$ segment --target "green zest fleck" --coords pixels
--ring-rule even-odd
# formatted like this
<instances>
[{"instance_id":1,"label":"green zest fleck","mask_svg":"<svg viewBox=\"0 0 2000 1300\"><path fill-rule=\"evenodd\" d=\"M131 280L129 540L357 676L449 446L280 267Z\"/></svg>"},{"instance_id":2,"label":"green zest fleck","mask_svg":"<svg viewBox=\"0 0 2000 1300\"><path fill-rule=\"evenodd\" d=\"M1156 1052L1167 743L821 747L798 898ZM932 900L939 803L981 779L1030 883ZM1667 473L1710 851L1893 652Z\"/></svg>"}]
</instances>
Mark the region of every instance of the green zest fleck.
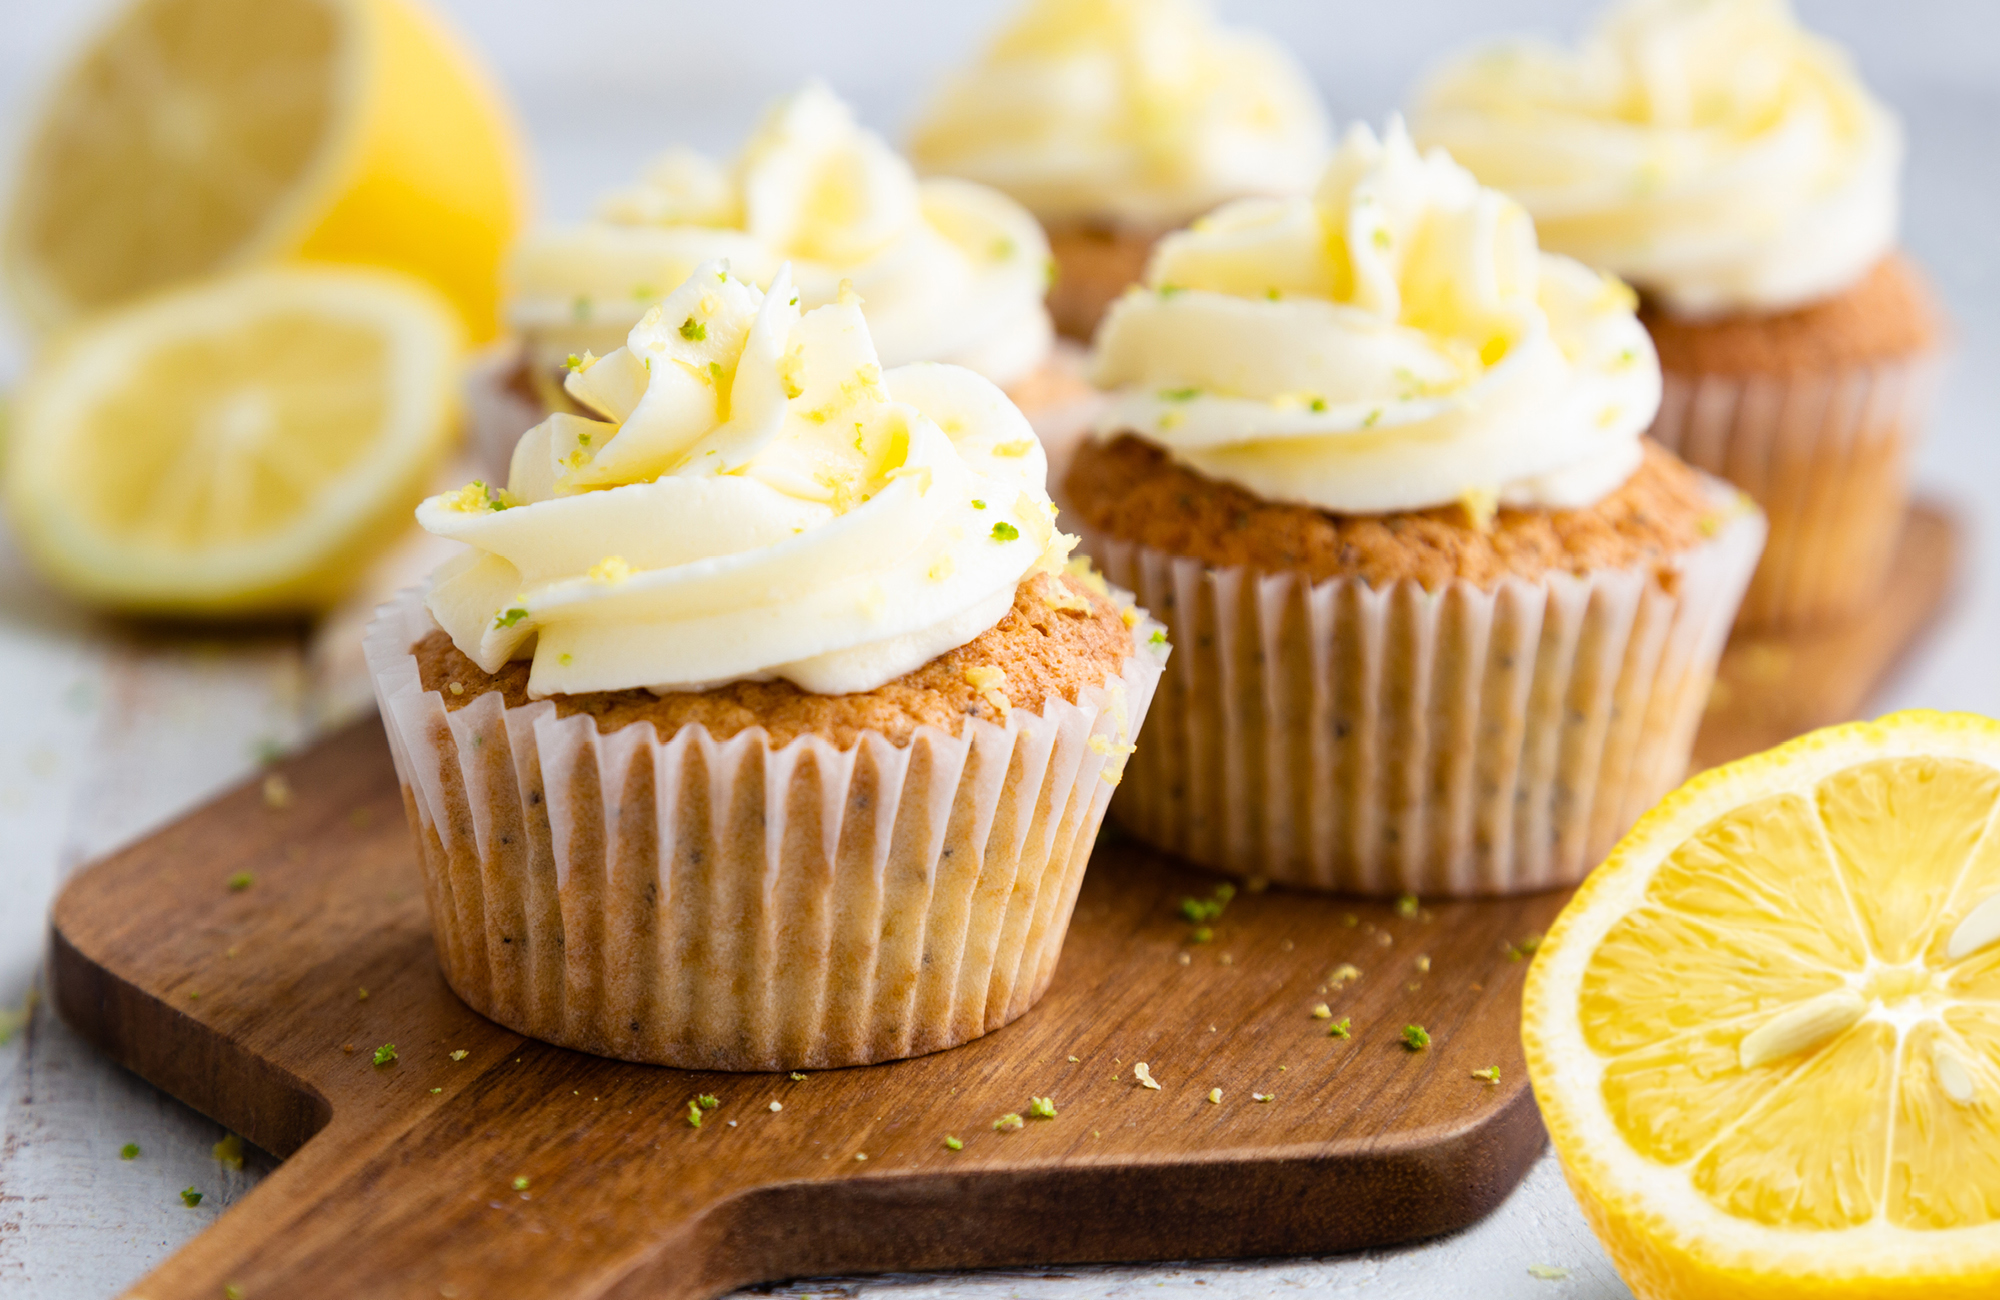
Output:
<instances>
[{"instance_id":1,"label":"green zest fleck","mask_svg":"<svg viewBox=\"0 0 2000 1300\"><path fill-rule=\"evenodd\" d=\"M1405 1025L1401 1035L1404 1046L1411 1052L1422 1051L1431 1046L1431 1037L1426 1029L1419 1024Z\"/></svg>"},{"instance_id":2,"label":"green zest fleck","mask_svg":"<svg viewBox=\"0 0 2000 1300\"><path fill-rule=\"evenodd\" d=\"M704 1111L714 1109L719 1106L719 1099L712 1095L703 1094L698 1096L696 1100L698 1107Z\"/></svg>"},{"instance_id":3,"label":"green zest fleck","mask_svg":"<svg viewBox=\"0 0 2000 1300\"><path fill-rule=\"evenodd\" d=\"M1417 896L1410 894L1406 894L1399 897L1395 905L1395 909L1398 915L1406 919L1415 918L1418 914L1420 905Z\"/></svg>"},{"instance_id":4,"label":"green zest fleck","mask_svg":"<svg viewBox=\"0 0 2000 1300\"><path fill-rule=\"evenodd\" d=\"M1344 1017L1338 1021L1333 1023L1330 1027L1328 1036L1344 1039L1351 1038L1351 1017Z\"/></svg>"},{"instance_id":5,"label":"green zest fleck","mask_svg":"<svg viewBox=\"0 0 2000 1300\"><path fill-rule=\"evenodd\" d=\"M1149 644L1156 647L1167 645L1167 636L1163 630L1155 630L1149 638Z\"/></svg>"},{"instance_id":6,"label":"green zest fleck","mask_svg":"<svg viewBox=\"0 0 2000 1300\"><path fill-rule=\"evenodd\" d=\"M1159 394L1160 400L1175 402L1186 402L1200 396L1201 389L1193 387L1163 390Z\"/></svg>"},{"instance_id":7,"label":"green zest fleck","mask_svg":"<svg viewBox=\"0 0 2000 1300\"><path fill-rule=\"evenodd\" d=\"M1497 1084L1500 1080L1500 1072L1498 1066L1491 1066L1471 1072L1471 1077L1482 1080L1490 1084Z\"/></svg>"},{"instance_id":8,"label":"green zest fleck","mask_svg":"<svg viewBox=\"0 0 2000 1300\"><path fill-rule=\"evenodd\" d=\"M140 1147L134 1143L126 1143L120 1149L120 1159L128 1161L138 1158L141 1153Z\"/></svg>"},{"instance_id":9,"label":"green zest fleck","mask_svg":"<svg viewBox=\"0 0 2000 1300\"><path fill-rule=\"evenodd\" d=\"M1516 944L1508 944L1504 946L1504 951L1509 960L1522 960L1533 955L1538 949L1542 941L1542 936L1537 933L1531 933Z\"/></svg>"},{"instance_id":10,"label":"green zest fleck","mask_svg":"<svg viewBox=\"0 0 2000 1300\"><path fill-rule=\"evenodd\" d=\"M251 873L245 871L235 873L227 878L227 887L232 892L242 892L251 887L255 880Z\"/></svg>"},{"instance_id":11,"label":"green zest fleck","mask_svg":"<svg viewBox=\"0 0 2000 1300\"><path fill-rule=\"evenodd\" d=\"M1386 250L1392 246L1392 236L1386 228L1378 228L1373 232L1372 241L1377 248Z\"/></svg>"},{"instance_id":12,"label":"green zest fleck","mask_svg":"<svg viewBox=\"0 0 2000 1300\"><path fill-rule=\"evenodd\" d=\"M528 616L528 611L522 606L517 605L506 609L496 616L493 626L497 628L510 628Z\"/></svg>"},{"instance_id":13,"label":"green zest fleck","mask_svg":"<svg viewBox=\"0 0 2000 1300\"><path fill-rule=\"evenodd\" d=\"M803 1073L794 1071L789 1074L790 1081L801 1082L805 1081L808 1076Z\"/></svg>"},{"instance_id":14,"label":"green zest fleck","mask_svg":"<svg viewBox=\"0 0 2000 1300\"><path fill-rule=\"evenodd\" d=\"M1202 926L1194 930L1189 937L1190 941L1196 944L1206 944L1213 941L1213 932L1210 927Z\"/></svg>"},{"instance_id":15,"label":"green zest fleck","mask_svg":"<svg viewBox=\"0 0 2000 1300\"><path fill-rule=\"evenodd\" d=\"M705 324L699 321L693 316L689 316L679 328L679 334L683 339L693 342L706 341L706 331Z\"/></svg>"},{"instance_id":16,"label":"green zest fleck","mask_svg":"<svg viewBox=\"0 0 2000 1300\"><path fill-rule=\"evenodd\" d=\"M592 439L590 434L581 432L578 436L578 442L580 446L587 447L591 445ZM506 508L503 506L496 506L496 508Z\"/></svg>"},{"instance_id":17,"label":"green zest fleck","mask_svg":"<svg viewBox=\"0 0 2000 1300\"><path fill-rule=\"evenodd\" d=\"M723 377L723 368L720 362L711 362L708 368L711 378L719 385Z\"/></svg>"},{"instance_id":18,"label":"green zest fleck","mask_svg":"<svg viewBox=\"0 0 2000 1300\"><path fill-rule=\"evenodd\" d=\"M1002 542L1010 542L1019 538L1019 529L1011 523L1004 521L995 523L991 531L991 536L994 540Z\"/></svg>"},{"instance_id":19,"label":"green zest fleck","mask_svg":"<svg viewBox=\"0 0 2000 1300\"><path fill-rule=\"evenodd\" d=\"M970 504L975 510L984 510L988 507L986 501L979 499L973 499Z\"/></svg>"},{"instance_id":20,"label":"green zest fleck","mask_svg":"<svg viewBox=\"0 0 2000 1300\"><path fill-rule=\"evenodd\" d=\"M963 1149L963 1142L954 1136L947 1136L944 1141L945 1146L950 1150L955 1151L959 1151Z\"/></svg>"},{"instance_id":21,"label":"green zest fleck","mask_svg":"<svg viewBox=\"0 0 2000 1300\"><path fill-rule=\"evenodd\" d=\"M197 1207L203 1199L203 1194L190 1185L179 1194L182 1201L189 1208Z\"/></svg>"},{"instance_id":22,"label":"green zest fleck","mask_svg":"<svg viewBox=\"0 0 2000 1300\"><path fill-rule=\"evenodd\" d=\"M634 285L632 292L633 299L639 301L645 301L659 296L653 286L645 284Z\"/></svg>"},{"instance_id":23,"label":"green zest fleck","mask_svg":"<svg viewBox=\"0 0 2000 1300\"><path fill-rule=\"evenodd\" d=\"M1280 291L1276 286L1267 287L1266 294L1267 299L1275 301L1280 300L1282 295Z\"/></svg>"},{"instance_id":24,"label":"green zest fleck","mask_svg":"<svg viewBox=\"0 0 2000 1300\"><path fill-rule=\"evenodd\" d=\"M1156 292L1163 298L1170 298L1185 291L1184 287L1170 283L1162 283Z\"/></svg>"},{"instance_id":25,"label":"green zest fleck","mask_svg":"<svg viewBox=\"0 0 2000 1300\"><path fill-rule=\"evenodd\" d=\"M526 1176L516 1176L512 1181L512 1186L514 1190L519 1191L527 1190L530 1185L530 1179Z\"/></svg>"},{"instance_id":26,"label":"green zest fleck","mask_svg":"<svg viewBox=\"0 0 2000 1300\"><path fill-rule=\"evenodd\" d=\"M582 361L578 354L573 353L568 355L565 364L565 369L573 372L581 368Z\"/></svg>"},{"instance_id":27,"label":"green zest fleck","mask_svg":"<svg viewBox=\"0 0 2000 1300\"><path fill-rule=\"evenodd\" d=\"M396 1045L392 1043L385 1043L374 1050L373 1057L373 1065L380 1067L391 1063L399 1059Z\"/></svg>"},{"instance_id":28,"label":"green zest fleck","mask_svg":"<svg viewBox=\"0 0 2000 1300\"><path fill-rule=\"evenodd\" d=\"M688 1105L686 1121L691 1128L699 1129L702 1125L703 1113L701 1108L697 1102L691 1101Z\"/></svg>"},{"instance_id":29,"label":"green zest fleck","mask_svg":"<svg viewBox=\"0 0 2000 1300\"><path fill-rule=\"evenodd\" d=\"M558 656L558 663L562 666L568 666L573 662L573 657L569 652L564 652Z\"/></svg>"},{"instance_id":30,"label":"green zest fleck","mask_svg":"<svg viewBox=\"0 0 2000 1300\"><path fill-rule=\"evenodd\" d=\"M1031 1117L1043 1119L1054 1119L1057 1113L1052 1097L1031 1097L1031 1102L1028 1113Z\"/></svg>"},{"instance_id":31,"label":"green zest fleck","mask_svg":"<svg viewBox=\"0 0 2000 1300\"><path fill-rule=\"evenodd\" d=\"M1025 1122L1019 1113L1009 1113L1002 1116L994 1122L993 1127L996 1131L1012 1131L1024 1128Z\"/></svg>"},{"instance_id":32,"label":"green zest fleck","mask_svg":"<svg viewBox=\"0 0 2000 1300\"><path fill-rule=\"evenodd\" d=\"M244 1300L244 1292L240 1286L232 1283L225 1285L223 1290L224 1300Z\"/></svg>"},{"instance_id":33,"label":"green zest fleck","mask_svg":"<svg viewBox=\"0 0 2000 1300\"><path fill-rule=\"evenodd\" d=\"M1370 411L1368 415L1363 419L1362 428L1372 428L1377 422L1382 414L1382 410L1378 408Z\"/></svg>"}]
</instances>

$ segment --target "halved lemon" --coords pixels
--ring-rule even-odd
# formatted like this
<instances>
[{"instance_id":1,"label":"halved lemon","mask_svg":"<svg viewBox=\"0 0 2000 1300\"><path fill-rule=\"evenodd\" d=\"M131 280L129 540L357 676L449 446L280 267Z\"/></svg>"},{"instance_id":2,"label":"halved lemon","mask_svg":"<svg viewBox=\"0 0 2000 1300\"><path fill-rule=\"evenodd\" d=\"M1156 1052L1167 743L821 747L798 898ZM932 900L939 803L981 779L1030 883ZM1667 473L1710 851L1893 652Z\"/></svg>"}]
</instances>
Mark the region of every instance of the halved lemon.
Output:
<instances>
[{"instance_id":1,"label":"halved lemon","mask_svg":"<svg viewBox=\"0 0 2000 1300\"><path fill-rule=\"evenodd\" d=\"M1913 712L1823 731L1696 778L1646 817L1583 886L1540 948L1524 997L1524 1036L1530 1073L1554 1145L1585 1212L1626 1280L1640 1298L1923 1297L1927 1300L2000 1296L2000 722L1977 716Z\"/></svg>"},{"instance_id":2,"label":"halved lemon","mask_svg":"<svg viewBox=\"0 0 2000 1300\"><path fill-rule=\"evenodd\" d=\"M10 422L4 482L7 511L29 554L53 581L95 602L133 611L205 615L263 614L315 610L333 603L358 577L366 562L404 531L455 431L459 324L449 304L422 283L387 271L295 267L251 271L159 297L89 323L37 362Z\"/></svg>"},{"instance_id":3,"label":"halved lemon","mask_svg":"<svg viewBox=\"0 0 2000 1300\"><path fill-rule=\"evenodd\" d=\"M498 265L518 223L521 187L512 132L495 94L447 32L408 0L137 0L112 20L58 80L26 143L0 248L13 294L28 321L43 330L174 283L262 261L293 259L368 264L398 269L429 281L456 304L475 340L495 332Z\"/></svg>"}]
</instances>

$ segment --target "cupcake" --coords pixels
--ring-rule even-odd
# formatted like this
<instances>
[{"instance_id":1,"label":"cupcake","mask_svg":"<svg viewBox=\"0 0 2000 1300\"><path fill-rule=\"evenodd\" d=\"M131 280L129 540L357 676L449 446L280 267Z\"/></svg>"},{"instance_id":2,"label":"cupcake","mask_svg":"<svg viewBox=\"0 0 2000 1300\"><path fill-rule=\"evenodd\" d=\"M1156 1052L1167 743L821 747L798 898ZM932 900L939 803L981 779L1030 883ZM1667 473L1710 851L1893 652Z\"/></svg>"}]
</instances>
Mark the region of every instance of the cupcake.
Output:
<instances>
[{"instance_id":1,"label":"cupcake","mask_svg":"<svg viewBox=\"0 0 2000 1300\"><path fill-rule=\"evenodd\" d=\"M1220 27L1202 0L1032 0L975 65L952 80L926 113L913 139L911 155L925 173L961 176L999 188L1027 205L1046 225L1058 268L1050 305L1061 333L1087 341L1111 299L1139 277L1155 239L1222 202L1240 197L1306 194L1325 162L1331 131L1314 85L1287 51L1263 35Z\"/></svg>"},{"instance_id":2,"label":"cupcake","mask_svg":"<svg viewBox=\"0 0 2000 1300\"><path fill-rule=\"evenodd\" d=\"M918 180L907 163L817 80L772 106L735 161L727 167L687 148L654 159L636 183L604 196L591 220L532 232L511 257L505 315L521 346L495 360L474 385L480 444L498 475L522 432L550 411L576 411L562 387L568 357L604 354L620 346L642 315L704 260L725 258L733 272L761 286L788 260L805 310L835 302L845 282L862 298L876 345L887 367L932 360L972 368L1029 406L1061 400L1083 386L1051 361L1052 328L1044 302L1050 267L1049 247L1035 219L1020 205L991 188L952 179Z\"/></svg>"},{"instance_id":3,"label":"cupcake","mask_svg":"<svg viewBox=\"0 0 2000 1300\"><path fill-rule=\"evenodd\" d=\"M1865 607L1881 588L1905 514L1909 455L1934 385L1941 320L1919 272L1896 248L1902 137L1896 118L1863 87L1842 51L1800 28L1783 0L1638 0L1613 10L1577 50L1514 41L1449 62L1422 89L1412 125L1420 142L1444 146L1486 184L1505 189L1534 215L1542 244L1634 283L1665 374L1665 397L1652 435L1693 464L1734 481L1760 502L1770 518L1770 543L1742 610L1745 626L1779 629L1844 618Z\"/></svg>"},{"instance_id":4,"label":"cupcake","mask_svg":"<svg viewBox=\"0 0 2000 1300\"><path fill-rule=\"evenodd\" d=\"M1165 660L1165 636L1124 598L1063 563L1073 541L1054 529L1040 445L999 388L965 368L922 362L884 372L854 296L809 311L783 265L763 292L711 261L642 316L621 348L570 370L565 392L590 415L554 414L520 440L505 490L477 482L422 504L418 522L467 550L382 611L367 636L368 660L416 839L440 960L450 986L479 1012L528 1036L594 1053L688 1068L762 1070L851 1065L929 1052L984 1034L1026 1012L1050 982L1086 859Z\"/></svg>"},{"instance_id":5,"label":"cupcake","mask_svg":"<svg viewBox=\"0 0 2000 1300\"><path fill-rule=\"evenodd\" d=\"M1626 285L1537 247L1528 214L1438 152L1420 156L1398 122L1380 139L1364 125L1347 134L1313 198L1237 201L1161 241L1141 286L1114 303L1098 336L1092 368L1109 401L1065 482L1089 554L1168 623L1177 645L1147 737L1113 808L1118 821L1149 842L1213 869L1295 885L1374 895L1495 895L1573 883L1683 774L1721 647L1762 543L1763 520L1741 493L1641 439L1661 395L1657 362Z\"/></svg>"}]
</instances>

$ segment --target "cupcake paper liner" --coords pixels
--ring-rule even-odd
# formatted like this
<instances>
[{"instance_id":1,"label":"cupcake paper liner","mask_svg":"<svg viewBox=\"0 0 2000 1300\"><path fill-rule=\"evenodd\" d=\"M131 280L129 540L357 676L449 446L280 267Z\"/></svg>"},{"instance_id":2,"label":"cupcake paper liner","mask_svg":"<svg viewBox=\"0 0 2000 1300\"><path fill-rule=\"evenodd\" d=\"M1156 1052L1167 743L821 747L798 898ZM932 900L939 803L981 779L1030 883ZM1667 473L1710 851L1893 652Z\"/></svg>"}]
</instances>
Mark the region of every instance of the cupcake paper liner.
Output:
<instances>
[{"instance_id":1,"label":"cupcake paper liner","mask_svg":"<svg viewBox=\"0 0 2000 1300\"><path fill-rule=\"evenodd\" d=\"M1936 355L1929 353L1888 363L1793 376L1666 373L1662 406L1650 435L1690 464L1741 486L1765 511L1769 521L1769 544L1744 600L1740 623L1757 630L1797 627L1853 615L1881 589L1902 528L1907 502L1909 456L1925 418L1940 369Z\"/></svg>"},{"instance_id":2,"label":"cupcake paper liner","mask_svg":"<svg viewBox=\"0 0 2000 1300\"><path fill-rule=\"evenodd\" d=\"M845 751L812 734L772 750L761 727L719 741L695 725L664 741L649 722L601 735L590 716L558 717L552 701L508 709L496 691L449 712L439 692L423 690L411 646L435 627L416 588L383 607L367 636L367 657L419 854L440 962L451 988L478 1012L531 1037L605 1056L697 1069L776 1070L861 1064L948 1048L1007 1024L1032 1006L1049 984L1095 836L1167 657L1146 640L1157 625L1141 618L1130 658L1099 687L998 724L968 718L959 737L925 726L902 748L873 732Z\"/></svg>"},{"instance_id":3,"label":"cupcake paper liner","mask_svg":"<svg viewBox=\"0 0 2000 1300\"><path fill-rule=\"evenodd\" d=\"M1358 578L1323 581L1225 567L1086 532L1085 547L1114 583L1130 588L1171 626L1176 647L1148 731L1113 805L1114 819L1148 842L1212 869L1297 886L1375 896L1496 896L1574 883L1590 870L1640 815L1682 779L1722 646L1763 541L1764 522L1732 489L1712 484L1726 521L1716 536L1684 554L1666 585L1641 568L1503 582L1490 592L1462 580L1433 593L1409 579L1376 589Z\"/></svg>"}]
</instances>

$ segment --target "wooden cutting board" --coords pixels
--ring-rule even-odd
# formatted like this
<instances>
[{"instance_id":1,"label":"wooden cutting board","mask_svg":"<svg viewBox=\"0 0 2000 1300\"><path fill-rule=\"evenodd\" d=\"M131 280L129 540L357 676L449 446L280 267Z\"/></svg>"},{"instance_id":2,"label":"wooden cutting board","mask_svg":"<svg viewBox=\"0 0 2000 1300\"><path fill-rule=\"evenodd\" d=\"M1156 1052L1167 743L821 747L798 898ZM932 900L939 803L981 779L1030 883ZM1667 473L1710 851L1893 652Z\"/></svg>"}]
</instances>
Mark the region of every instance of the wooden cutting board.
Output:
<instances>
[{"instance_id":1,"label":"wooden cutting board","mask_svg":"<svg viewBox=\"0 0 2000 1300\"><path fill-rule=\"evenodd\" d=\"M130 1292L149 1300L348 1297L707 1297L753 1281L835 1272L1340 1251L1449 1232L1479 1219L1515 1186L1544 1141L1517 1043L1522 942L1549 925L1563 895L1417 909L1281 892L1236 896L1203 944L1179 912L1183 897L1211 898L1218 880L1123 843L1101 846L1086 879L1059 974L1044 1001L1014 1026L930 1058L807 1076L706 1074L612 1062L538 1044L485 1021L453 997L438 974L399 793L378 723L369 719L273 770L282 787L246 786L74 879L53 908L52 992L61 1014L114 1059L285 1161L250 1194ZM1029 1115L1032 1097L1052 1098L1057 1116L996 1132L1000 1115ZM685 1116L702 1093L720 1099L696 1130ZM1351 1038L1330 1037L1318 1003L1351 1024ZM1429 1031L1426 1051L1404 1047L1409 1024ZM1147 1090L1132 1075L1143 1060L1160 1086ZM377 1067L374 1049L393 1042L397 1059Z\"/></svg>"}]
</instances>

